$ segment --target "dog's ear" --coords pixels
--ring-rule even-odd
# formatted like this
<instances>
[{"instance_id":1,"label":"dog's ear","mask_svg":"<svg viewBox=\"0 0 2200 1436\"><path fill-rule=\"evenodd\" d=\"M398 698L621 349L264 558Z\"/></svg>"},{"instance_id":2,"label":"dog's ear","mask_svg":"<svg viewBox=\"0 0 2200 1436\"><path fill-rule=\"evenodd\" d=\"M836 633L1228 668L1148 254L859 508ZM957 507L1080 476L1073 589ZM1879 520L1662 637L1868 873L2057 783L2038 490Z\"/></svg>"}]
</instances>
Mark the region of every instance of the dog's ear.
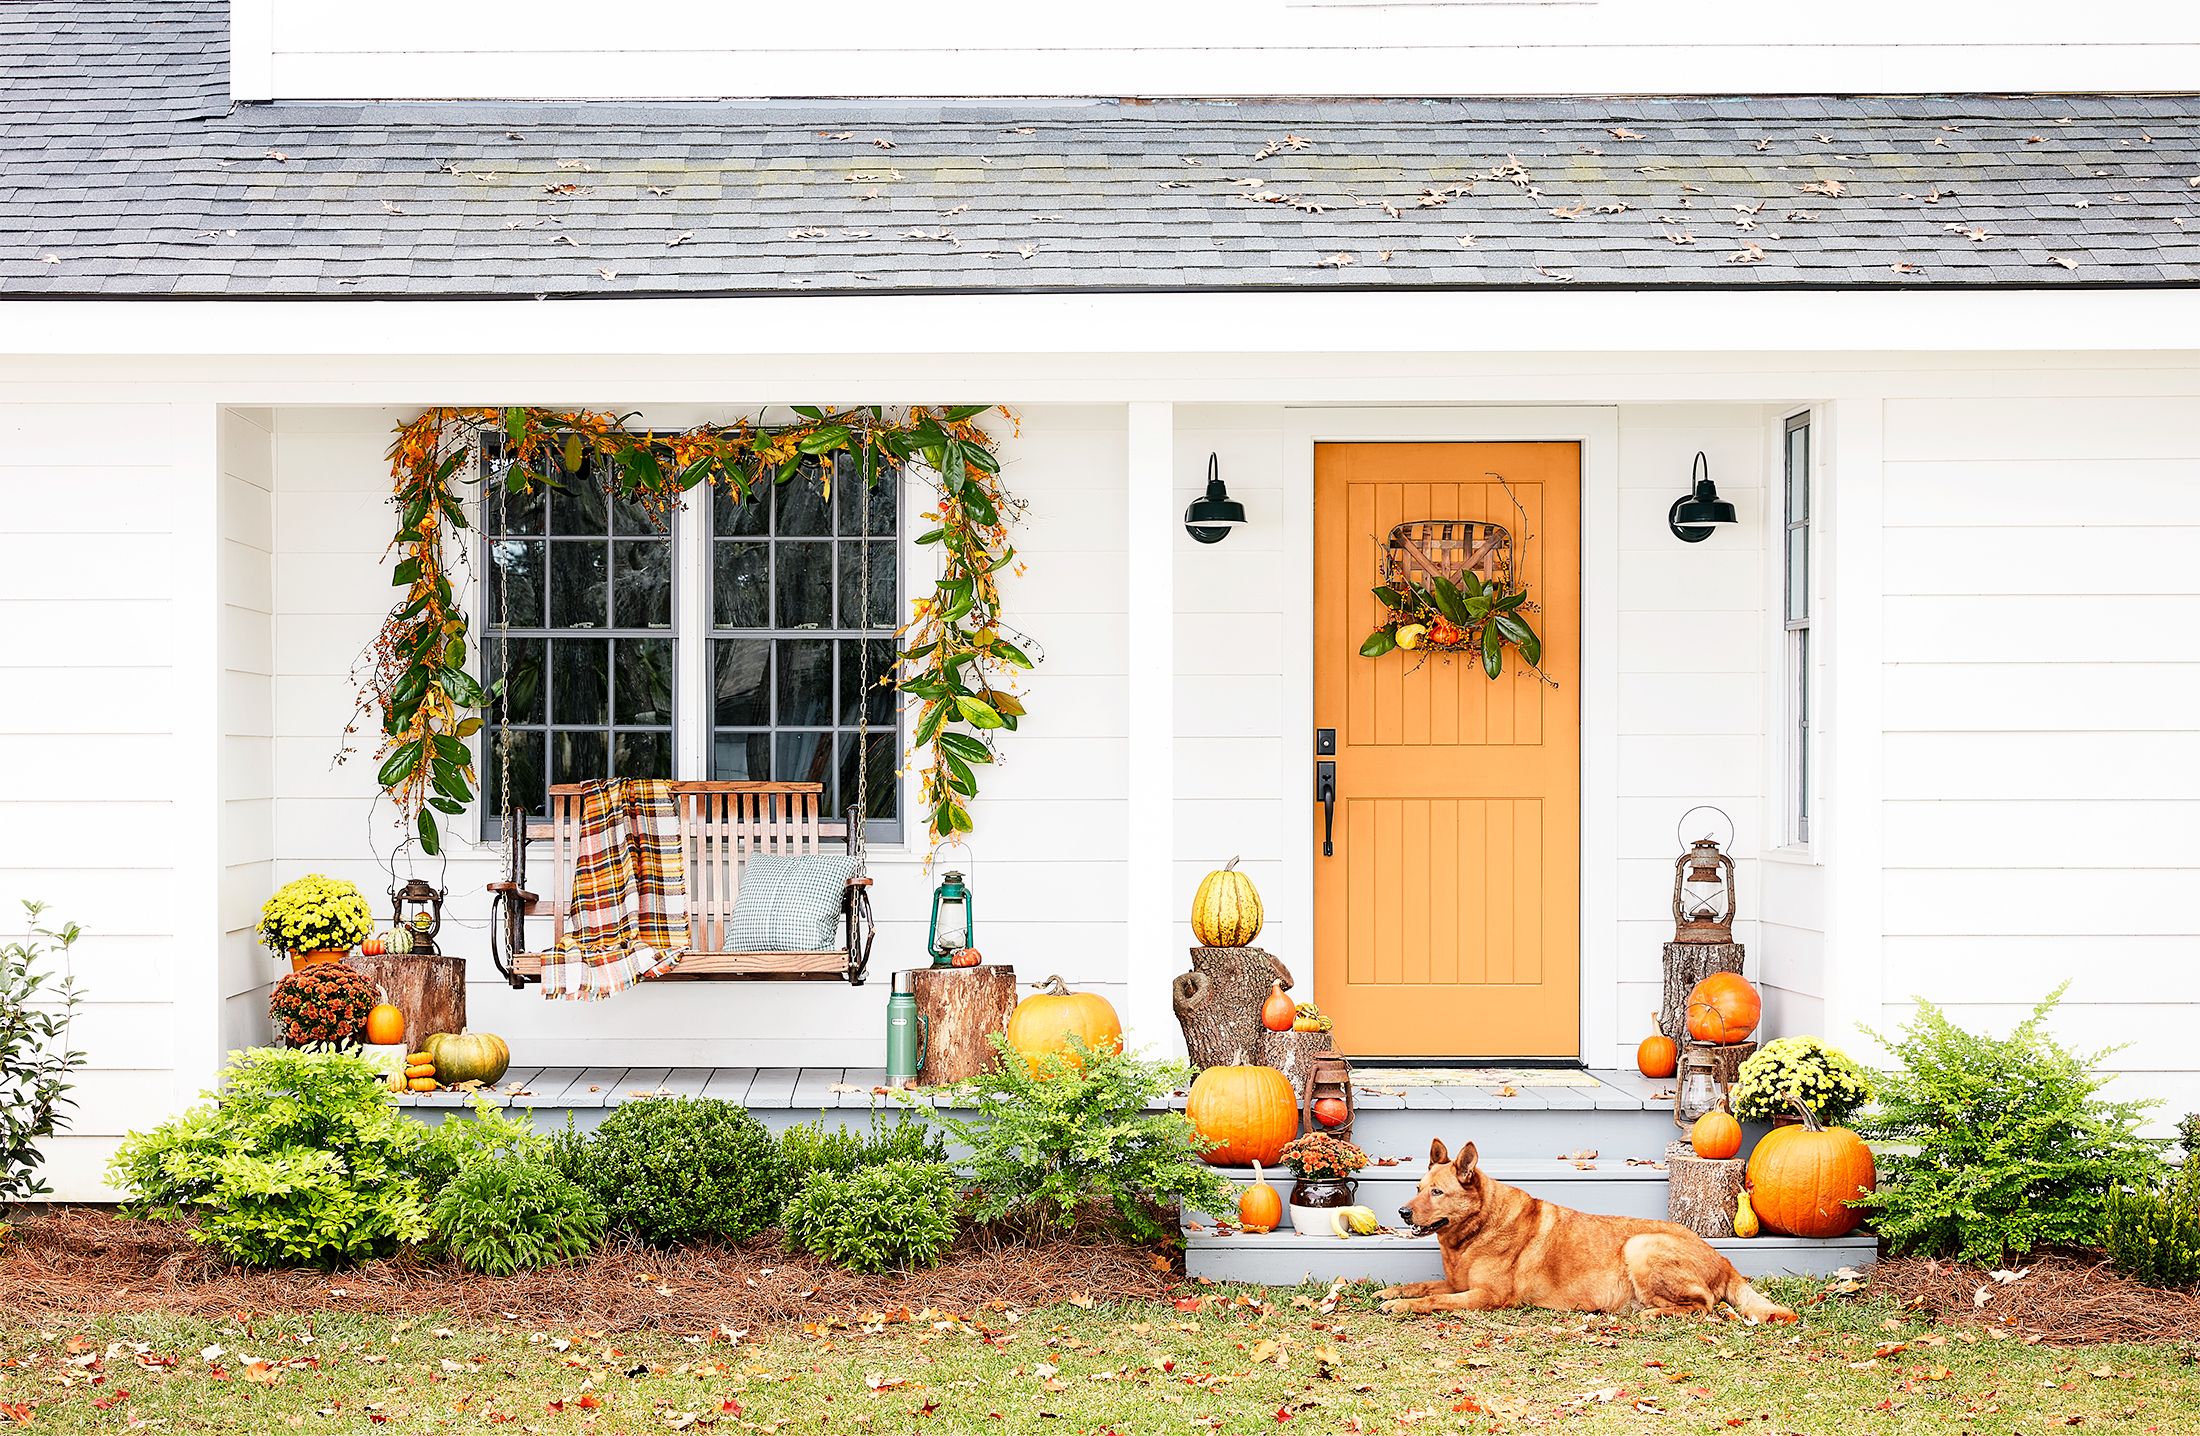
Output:
<instances>
[{"instance_id":1,"label":"dog's ear","mask_svg":"<svg viewBox=\"0 0 2200 1436\"><path fill-rule=\"evenodd\" d=\"M1462 1146L1454 1164L1456 1170L1463 1178L1475 1169L1478 1157L1477 1145L1470 1141Z\"/></svg>"},{"instance_id":2,"label":"dog's ear","mask_svg":"<svg viewBox=\"0 0 2200 1436\"><path fill-rule=\"evenodd\" d=\"M1443 1165L1450 1161L1450 1155L1446 1146L1440 1138L1432 1139L1429 1157L1429 1165L1432 1169Z\"/></svg>"}]
</instances>

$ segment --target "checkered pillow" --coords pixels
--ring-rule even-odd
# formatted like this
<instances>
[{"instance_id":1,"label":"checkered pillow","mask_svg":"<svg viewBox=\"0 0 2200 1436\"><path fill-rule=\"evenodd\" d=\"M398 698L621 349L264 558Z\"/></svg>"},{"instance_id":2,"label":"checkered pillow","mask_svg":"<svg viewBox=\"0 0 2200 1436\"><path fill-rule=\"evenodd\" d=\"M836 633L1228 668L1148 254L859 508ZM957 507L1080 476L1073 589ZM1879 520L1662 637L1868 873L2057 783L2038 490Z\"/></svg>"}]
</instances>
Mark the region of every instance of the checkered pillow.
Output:
<instances>
[{"instance_id":1,"label":"checkered pillow","mask_svg":"<svg viewBox=\"0 0 2200 1436\"><path fill-rule=\"evenodd\" d=\"M735 952L816 952L833 950L847 883L857 870L854 858L818 854L796 855L756 854L745 859L725 944Z\"/></svg>"}]
</instances>

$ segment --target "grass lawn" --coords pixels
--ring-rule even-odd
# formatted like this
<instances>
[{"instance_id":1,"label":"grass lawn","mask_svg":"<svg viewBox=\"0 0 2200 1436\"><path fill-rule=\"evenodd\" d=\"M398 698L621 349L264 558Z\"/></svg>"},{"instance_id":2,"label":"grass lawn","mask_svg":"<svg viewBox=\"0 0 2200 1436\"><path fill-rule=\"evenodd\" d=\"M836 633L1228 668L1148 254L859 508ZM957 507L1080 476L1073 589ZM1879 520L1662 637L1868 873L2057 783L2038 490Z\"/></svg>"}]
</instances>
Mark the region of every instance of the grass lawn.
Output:
<instances>
[{"instance_id":1,"label":"grass lawn","mask_svg":"<svg viewBox=\"0 0 2200 1436\"><path fill-rule=\"evenodd\" d=\"M43 1431L512 1431L630 1433L677 1431L1115 1433L1618 1431L1813 1433L2028 1432L2065 1428L2200 1433L2200 1375L2186 1346L2047 1347L1969 1327L1935 1327L1898 1316L1885 1300L1846 1296L1808 1308L1799 1329L1694 1321L1639 1322L1528 1312L1396 1320L1373 1312L1367 1287L1347 1289L1326 1313L1320 1287L1288 1292L1209 1287L1172 1305L1069 1304L1033 1311L882 1313L868 1322L735 1333L600 1333L347 1315L202 1320L140 1315L38 1329L0 1325L0 1419ZM1817 1291L1811 1282L1768 1282L1767 1291L1798 1305Z\"/></svg>"}]
</instances>

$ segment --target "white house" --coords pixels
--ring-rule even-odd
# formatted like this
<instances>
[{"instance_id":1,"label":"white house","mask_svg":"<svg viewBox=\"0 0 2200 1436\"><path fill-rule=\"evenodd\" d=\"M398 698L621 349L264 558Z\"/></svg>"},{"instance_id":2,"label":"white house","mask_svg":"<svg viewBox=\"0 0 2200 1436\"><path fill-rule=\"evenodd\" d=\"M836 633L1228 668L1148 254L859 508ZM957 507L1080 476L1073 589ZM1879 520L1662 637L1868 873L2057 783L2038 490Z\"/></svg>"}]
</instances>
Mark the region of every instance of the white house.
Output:
<instances>
[{"instance_id":1,"label":"white house","mask_svg":"<svg viewBox=\"0 0 2200 1436\"><path fill-rule=\"evenodd\" d=\"M2200 16L2148 5L1724 10L1673 3L1118 5L1071 18L1018 6L822 2L797 33L757 37L738 7L636 0L617 19L568 3L332 7L299 0L19 0L0 9L0 900L35 896L84 926L81 1109L51 1158L58 1195L96 1198L112 1144L208 1086L225 1051L263 1040L274 964L252 933L267 892L308 871L388 887L373 762L334 763L353 706L348 670L389 604L390 432L427 406L538 404L636 414L661 429L812 404L994 403L1007 483L1029 505L1007 601L1046 654L980 800L966 858L987 955L1108 994L1149 1047L1179 1041L1167 999L1197 878L1237 854L1269 902L1263 944L1293 966L1358 1056L1627 1064L1655 1003L1678 824L1699 803L1731 816L1749 961L1776 1033L1819 1032L1861 1050L1924 996L1971 1024L2005 1024L2067 979L2058 1028L2175 1116L2199 1105L2200 579ZM836 616L822 509L728 540L700 503L658 535L532 539L554 589L617 545L643 616L575 619L539 605L524 637L622 663L602 642L652 645L670 697L645 719L586 702L538 724L550 780L603 776L616 755L680 778L839 775L821 745L850 742L817 633L864 632ZM879 1064L887 983L664 983L585 1005L507 987L489 960L488 895L500 855L477 815L454 821L447 862L405 860L451 893L445 948L472 957L471 1015L533 1063L602 1069ZM1550 686L1453 662L1360 658L1379 538L1401 521L1505 518L1519 496ZM906 782L874 810L875 974L924 961L926 846ZM1699 456L1739 522L1685 543L1667 525ZM897 609L929 588L913 480L890 519ZM1185 532L1211 460L1248 522L1213 545ZM770 570L791 606L730 618L717 590ZM1332 854L1315 781L1337 763Z\"/></svg>"}]
</instances>

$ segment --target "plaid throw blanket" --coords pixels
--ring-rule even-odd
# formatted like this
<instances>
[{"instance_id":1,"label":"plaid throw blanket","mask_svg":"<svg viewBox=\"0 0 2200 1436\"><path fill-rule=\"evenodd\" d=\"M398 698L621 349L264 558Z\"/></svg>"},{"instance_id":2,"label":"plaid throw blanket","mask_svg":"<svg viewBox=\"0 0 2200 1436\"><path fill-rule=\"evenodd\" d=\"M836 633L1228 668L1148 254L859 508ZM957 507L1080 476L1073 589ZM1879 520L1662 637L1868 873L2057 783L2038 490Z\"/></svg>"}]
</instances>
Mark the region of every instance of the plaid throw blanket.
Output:
<instances>
[{"instance_id":1,"label":"plaid throw blanket","mask_svg":"<svg viewBox=\"0 0 2200 1436\"><path fill-rule=\"evenodd\" d=\"M689 943L686 885L676 802L669 783L659 779L623 779L592 784L581 796L580 826L563 935L558 952L545 962L541 988L549 999L597 1000L624 990L642 979L671 970L684 956Z\"/></svg>"}]
</instances>

